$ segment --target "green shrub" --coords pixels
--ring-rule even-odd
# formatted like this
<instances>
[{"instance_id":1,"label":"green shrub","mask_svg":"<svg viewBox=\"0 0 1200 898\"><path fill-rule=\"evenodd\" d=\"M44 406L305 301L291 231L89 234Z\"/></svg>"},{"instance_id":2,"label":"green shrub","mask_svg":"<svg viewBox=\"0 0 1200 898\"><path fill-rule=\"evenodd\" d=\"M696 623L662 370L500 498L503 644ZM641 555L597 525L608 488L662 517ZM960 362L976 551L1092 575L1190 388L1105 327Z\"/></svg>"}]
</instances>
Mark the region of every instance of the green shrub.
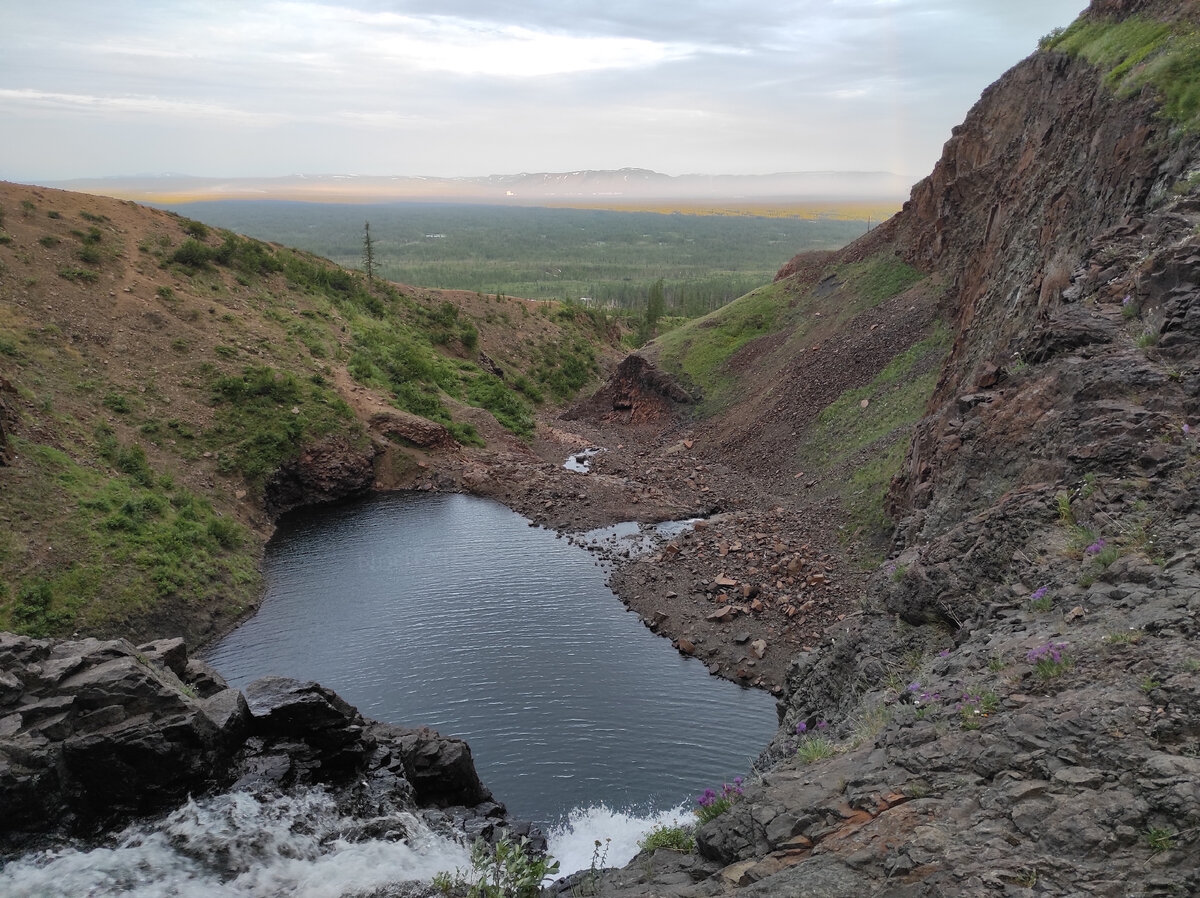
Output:
<instances>
[{"instance_id":1,"label":"green shrub","mask_svg":"<svg viewBox=\"0 0 1200 898\"><path fill-rule=\"evenodd\" d=\"M213 256L212 251L207 245L193 238L189 238L169 256L169 261L196 270L203 270L208 268Z\"/></svg>"},{"instance_id":2,"label":"green shrub","mask_svg":"<svg viewBox=\"0 0 1200 898\"><path fill-rule=\"evenodd\" d=\"M457 442L462 445L483 447L485 443L479 435L475 427L468 422L457 422L451 421L446 427Z\"/></svg>"},{"instance_id":3,"label":"green shrub","mask_svg":"<svg viewBox=\"0 0 1200 898\"><path fill-rule=\"evenodd\" d=\"M114 412L121 414L128 414L133 410L127 397L122 394L113 392L105 395L102 400L102 404L107 408Z\"/></svg>"},{"instance_id":4,"label":"green shrub","mask_svg":"<svg viewBox=\"0 0 1200 898\"><path fill-rule=\"evenodd\" d=\"M662 824L655 827L638 841L639 848L644 851L652 853L660 849L667 849L686 853L690 853L696 847L692 828L683 826Z\"/></svg>"},{"instance_id":5,"label":"green shrub","mask_svg":"<svg viewBox=\"0 0 1200 898\"><path fill-rule=\"evenodd\" d=\"M69 620L69 615L62 609L55 609L55 597L51 584L41 579L35 579L22 586L18 593L16 602L11 612L11 620L16 630L26 635L41 638L60 632Z\"/></svg>"},{"instance_id":6,"label":"green shrub","mask_svg":"<svg viewBox=\"0 0 1200 898\"><path fill-rule=\"evenodd\" d=\"M142 447L136 444L131 446L119 448L113 461L116 468L120 471L130 476L134 481L143 486L149 487L153 485L154 475L150 468L146 454Z\"/></svg>"},{"instance_id":7,"label":"green shrub","mask_svg":"<svg viewBox=\"0 0 1200 898\"><path fill-rule=\"evenodd\" d=\"M540 894L544 879L559 872L559 863L548 856L536 854L525 836L516 842L506 835L492 848L482 839L476 841L471 852L472 880L468 889L468 898L534 898Z\"/></svg>"},{"instance_id":8,"label":"green shrub","mask_svg":"<svg viewBox=\"0 0 1200 898\"><path fill-rule=\"evenodd\" d=\"M268 366L249 366L238 376L213 375L211 395L215 408L214 423L205 436L206 444L217 452L217 469L224 473L239 473L253 484L260 484L286 460L295 456L304 444L334 432L342 433L353 441L362 438L362 431L353 424L353 411L328 388L301 381L289 372L280 372Z\"/></svg>"},{"instance_id":9,"label":"green shrub","mask_svg":"<svg viewBox=\"0 0 1200 898\"><path fill-rule=\"evenodd\" d=\"M498 378L490 374L481 374L474 378L467 387L467 400L473 405L487 409L501 425L520 437L528 438L533 435L535 422L532 411L519 395L512 391Z\"/></svg>"},{"instance_id":10,"label":"green shrub","mask_svg":"<svg viewBox=\"0 0 1200 898\"><path fill-rule=\"evenodd\" d=\"M290 403L298 401L300 397L300 386L295 376L289 372L279 372L268 366L251 366L246 368L241 376L219 377L213 386L214 397L220 401L242 403L261 398L276 403Z\"/></svg>"},{"instance_id":11,"label":"green shrub","mask_svg":"<svg viewBox=\"0 0 1200 898\"><path fill-rule=\"evenodd\" d=\"M479 335L478 331L473 324L468 323L463 325L460 330L460 339L464 347L469 350L474 350L478 347Z\"/></svg>"},{"instance_id":12,"label":"green shrub","mask_svg":"<svg viewBox=\"0 0 1200 898\"><path fill-rule=\"evenodd\" d=\"M414 414L444 423L449 422L450 416L438 397L436 391L410 382L405 382L393 387L392 392L397 407Z\"/></svg>"}]
</instances>

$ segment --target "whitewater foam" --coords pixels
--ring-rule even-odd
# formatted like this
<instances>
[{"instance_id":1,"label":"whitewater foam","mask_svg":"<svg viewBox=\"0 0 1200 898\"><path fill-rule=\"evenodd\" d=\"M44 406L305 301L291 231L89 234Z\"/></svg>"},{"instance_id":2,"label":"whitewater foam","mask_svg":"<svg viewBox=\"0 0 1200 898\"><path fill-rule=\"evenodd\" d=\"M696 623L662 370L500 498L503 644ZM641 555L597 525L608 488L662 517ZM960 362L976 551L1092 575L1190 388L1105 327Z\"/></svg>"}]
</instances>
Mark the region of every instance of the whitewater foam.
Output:
<instances>
[{"instance_id":1,"label":"whitewater foam","mask_svg":"<svg viewBox=\"0 0 1200 898\"><path fill-rule=\"evenodd\" d=\"M668 810L644 812L614 810L604 805L573 809L564 822L552 827L548 835L549 853L560 862L559 877L566 876L577 871L589 869L595 860L597 867L619 867L629 862L639 851L638 841L656 827L695 824L694 815L683 805Z\"/></svg>"},{"instance_id":2,"label":"whitewater foam","mask_svg":"<svg viewBox=\"0 0 1200 898\"><path fill-rule=\"evenodd\" d=\"M341 816L327 794L315 790L297 795L262 800L246 793L230 793L190 803L150 825L140 824L124 830L111 845L82 850L70 848L29 854L0 868L0 894L13 898L59 898L68 895L108 898L266 898L285 895L300 898L334 898L361 894L405 882L428 882L439 872L469 869L469 851L459 843L434 833L412 814L397 814L380 821L385 837L351 841L344 837L362 824Z\"/></svg>"}]
</instances>

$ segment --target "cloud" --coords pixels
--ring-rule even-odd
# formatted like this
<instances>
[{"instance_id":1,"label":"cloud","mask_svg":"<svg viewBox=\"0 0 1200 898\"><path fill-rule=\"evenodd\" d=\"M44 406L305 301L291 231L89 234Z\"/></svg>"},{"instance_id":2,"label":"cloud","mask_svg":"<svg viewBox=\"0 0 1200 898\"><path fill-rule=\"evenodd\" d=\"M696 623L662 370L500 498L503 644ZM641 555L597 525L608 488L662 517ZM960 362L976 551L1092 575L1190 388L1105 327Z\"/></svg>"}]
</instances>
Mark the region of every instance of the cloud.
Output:
<instances>
[{"instance_id":1,"label":"cloud","mask_svg":"<svg viewBox=\"0 0 1200 898\"><path fill-rule=\"evenodd\" d=\"M645 166L667 171L761 172L837 166L925 173L948 133L987 83L1034 48L1038 34L1069 21L1083 0L725 0L311 0L271 0L250 4L219 0L55 0L55 4L0 3L0 110L19 119L21 141L0 141L0 177L54 177L172 169L207 174L306 170L414 174L479 174L513 169ZM70 158L56 142L71 132L89 152L78 154L77 171L49 171L45 160Z\"/></svg>"},{"instance_id":2,"label":"cloud","mask_svg":"<svg viewBox=\"0 0 1200 898\"><path fill-rule=\"evenodd\" d=\"M48 114L77 112L105 116L118 113L146 116L177 116L191 119L207 118L222 122L238 121L242 124L266 125L281 120L281 117L247 112L231 106L175 100L153 96L104 96L42 91L30 89L0 89L0 109L8 108L13 111L40 112Z\"/></svg>"}]
</instances>

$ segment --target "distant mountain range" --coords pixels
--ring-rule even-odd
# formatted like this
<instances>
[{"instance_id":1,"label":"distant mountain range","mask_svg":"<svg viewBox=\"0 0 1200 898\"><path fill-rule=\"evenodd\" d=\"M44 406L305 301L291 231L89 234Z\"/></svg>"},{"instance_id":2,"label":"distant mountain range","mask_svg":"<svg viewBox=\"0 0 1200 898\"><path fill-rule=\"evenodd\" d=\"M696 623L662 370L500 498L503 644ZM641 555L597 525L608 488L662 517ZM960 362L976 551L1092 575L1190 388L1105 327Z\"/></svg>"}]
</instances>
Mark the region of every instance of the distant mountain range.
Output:
<instances>
[{"instance_id":1,"label":"distant mountain range","mask_svg":"<svg viewBox=\"0 0 1200 898\"><path fill-rule=\"evenodd\" d=\"M70 180L44 185L140 201L169 202L227 199L271 199L336 202L390 202L410 200L525 204L666 200L679 201L739 200L756 202L775 201L844 201L893 202L906 198L914 178L887 172L790 172L760 175L668 175L646 169L625 168L617 170L588 170L447 178L403 176L297 175L269 178L212 178L170 174L164 175Z\"/></svg>"}]
</instances>

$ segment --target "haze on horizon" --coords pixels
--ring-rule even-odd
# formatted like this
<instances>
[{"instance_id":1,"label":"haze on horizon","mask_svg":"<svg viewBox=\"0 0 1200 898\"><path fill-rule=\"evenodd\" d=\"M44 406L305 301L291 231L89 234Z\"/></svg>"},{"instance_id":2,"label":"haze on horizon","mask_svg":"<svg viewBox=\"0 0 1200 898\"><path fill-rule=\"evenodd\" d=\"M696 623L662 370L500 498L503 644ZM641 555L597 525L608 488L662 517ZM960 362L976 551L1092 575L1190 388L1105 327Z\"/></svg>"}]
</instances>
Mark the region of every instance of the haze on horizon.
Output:
<instances>
[{"instance_id":1,"label":"haze on horizon","mask_svg":"<svg viewBox=\"0 0 1200 898\"><path fill-rule=\"evenodd\" d=\"M0 145L0 179L35 182L173 172L208 177L268 177L296 173L454 176L640 167L670 174L759 174L804 171L884 171L915 178L929 172L950 132L989 83L1036 48L1037 37L1074 19L1085 0L785 0L770 5L737 0L575 0L489 0L276 0L247 4L216 0L60 0L46 4L6 3L0 7L0 111L7 135Z\"/></svg>"}]
</instances>

